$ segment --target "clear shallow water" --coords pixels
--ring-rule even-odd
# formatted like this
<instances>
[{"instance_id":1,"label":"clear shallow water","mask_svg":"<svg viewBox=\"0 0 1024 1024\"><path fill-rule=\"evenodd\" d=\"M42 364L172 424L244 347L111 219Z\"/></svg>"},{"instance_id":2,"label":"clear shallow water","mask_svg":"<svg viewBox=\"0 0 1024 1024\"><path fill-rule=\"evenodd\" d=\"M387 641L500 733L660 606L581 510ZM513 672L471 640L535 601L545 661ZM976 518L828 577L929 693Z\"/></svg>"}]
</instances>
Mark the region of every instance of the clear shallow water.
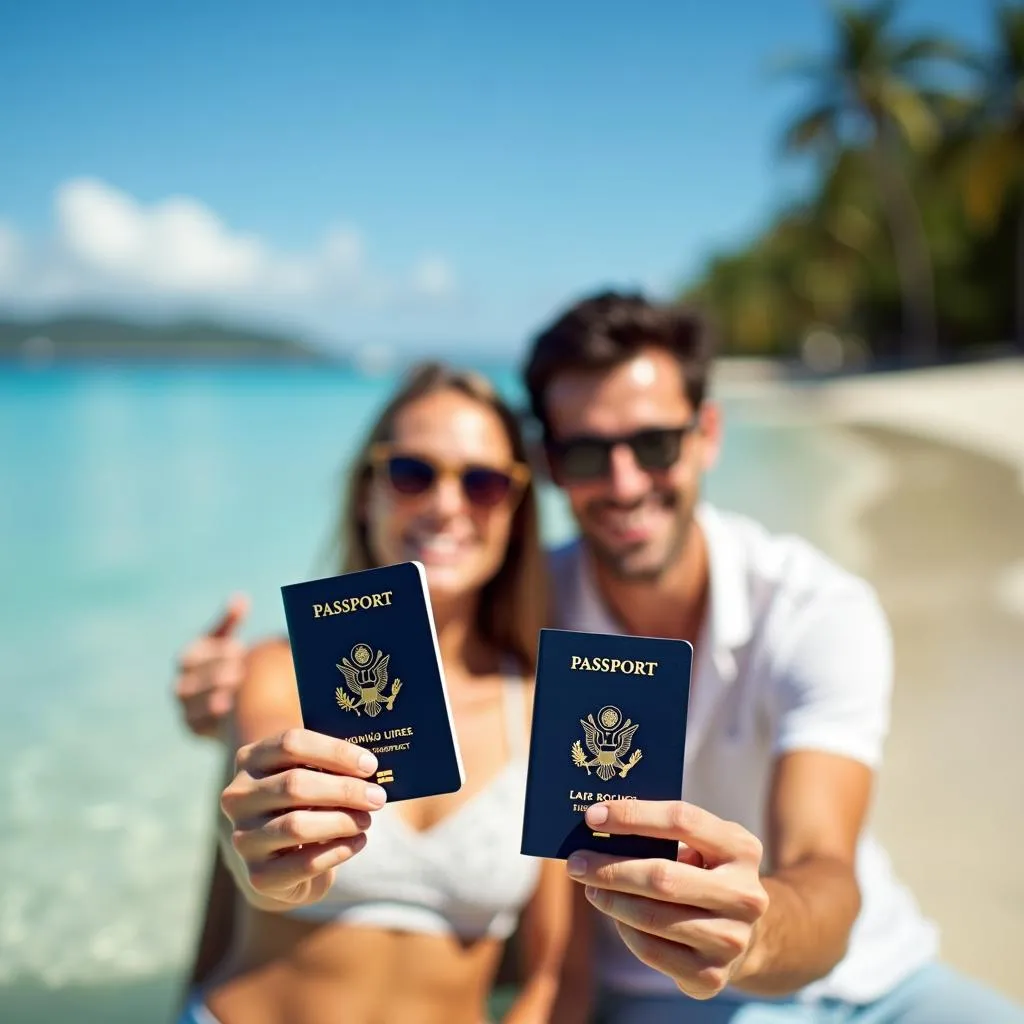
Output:
<instances>
[{"instance_id":1,"label":"clear shallow water","mask_svg":"<svg viewBox=\"0 0 1024 1024\"><path fill-rule=\"evenodd\" d=\"M245 636L283 630L278 586L332 570L322 556L331 533L345 461L392 384L392 377L366 379L345 371L275 368L95 368L36 372L0 368L0 985L0 1005L21 1004L26 1022L47 988L78 1007L79 1020L115 1020L118 991L128 1000L156 999L147 984L162 977L167 992L190 953L200 885L206 870L218 766L213 748L184 734L169 692L175 649L214 616L232 589L246 590L254 601ZM826 437L750 421L741 406L729 405L727 444L706 489L714 501L757 514L771 526L813 532L822 497L844 471ZM572 527L556 494L543 494L544 533L552 541L569 535ZM106 986L93 1016L75 994L82 984ZM500 374L502 389L520 398L513 374Z\"/></svg>"}]
</instances>

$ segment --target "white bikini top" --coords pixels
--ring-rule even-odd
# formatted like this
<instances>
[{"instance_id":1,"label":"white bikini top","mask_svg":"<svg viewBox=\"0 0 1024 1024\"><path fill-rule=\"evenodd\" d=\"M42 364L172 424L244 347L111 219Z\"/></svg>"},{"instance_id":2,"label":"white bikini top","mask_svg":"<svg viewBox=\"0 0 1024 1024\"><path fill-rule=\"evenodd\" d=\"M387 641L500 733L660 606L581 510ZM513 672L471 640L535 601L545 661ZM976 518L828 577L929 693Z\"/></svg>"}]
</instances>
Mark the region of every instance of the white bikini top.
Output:
<instances>
[{"instance_id":1,"label":"white bikini top","mask_svg":"<svg viewBox=\"0 0 1024 1024\"><path fill-rule=\"evenodd\" d=\"M520 854L528 750L525 711L525 687L519 679L506 675L503 688L505 721L511 757L488 785L423 832L409 825L393 805L374 813L364 850L337 869L331 890L319 902L286 912L295 917L423 933L453 934L465 941L486 936L503 940L513 932L520 912L536 886L540 861Z\"/></svg>"}]
</instances>

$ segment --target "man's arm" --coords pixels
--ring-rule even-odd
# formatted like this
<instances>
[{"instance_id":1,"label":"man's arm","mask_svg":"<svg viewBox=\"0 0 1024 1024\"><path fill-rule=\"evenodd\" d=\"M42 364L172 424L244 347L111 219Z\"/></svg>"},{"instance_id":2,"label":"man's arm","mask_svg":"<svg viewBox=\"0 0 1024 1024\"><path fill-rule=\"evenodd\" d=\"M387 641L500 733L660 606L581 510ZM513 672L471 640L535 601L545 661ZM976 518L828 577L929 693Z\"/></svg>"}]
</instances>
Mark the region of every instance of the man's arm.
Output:
<instances>
[{"instance_id":1,"label":"man's arm","mask_svg":"<svg viewBox=\"0 0 1024 1024\"><path fill-rule=\"evenodd\" d=\"M773 649L777 728L774 747L775 765L767 810L769 863L762 866L762 841L740 826L683 802L618 801L588 809L587 823L608 832L634 833L680 841L679 861L633 861L587 853L579 877L596 907L615 919L621 936L638 958L673 978L682 990L698 998L709 998L730 984L755 994L777 995L791 992L827 974L843 956L861 903L855 875L855 854L887 725L891 684L891 654L888 624L869 587L848 585L810 601Z\"/></svg>"},{"instance_id":2,"label":"man's arm","mask_svg":"<svg viewBox=\"0 0 1024 1024\"><path fill-rule=\"evenodd\" d=\"M771 996L789 993L827 974L843 957L854 921L860 909L860 895L855 874L856 844L871 792L872 773L864 764L834 755L807 751L788 754L779 761L772 788L770 846L775 852L772 874L761 879L769 899L768 909L753 930L752 943L730 983L753 994Z\"/></svg>"},{"instance_id":3,"label":"man's arm","mask_svg":"<svg viewBox=\"0 0 1024 1024\"><path fill-rule=\"evenodd\" d=\"M682 802L617 801L607 806L605 819L595 817L597 804L588 811L588 824L613 833L635 833L683 842L679 861L631 860L588 852L581 857L586 866L577 879L587 885L586 898L616 921L621 937L639 959L673 978L682 991L697 998L710 998L728 984L756 995L775 996L789 993L827 974L842 958L860 903L854 868L856 842L870 790L871 770L849 759L813 752L798 752L783 757L775 777L772 817L778 852L776 869L767 877L760 874L763 847L758 839L740 826ZM576 874L576 854L569 870Z\"/></svg>"},{"instance_id":4,"label":"man's arm","mask_svg":"<svg viewBox=\"0 0 1024 1024\"><path fill-rule=\"evenodd\" d=\"M873 590L860 580L848 580L809 599L773 647L777 730L774 745L776 760L769 796L767 845L772 861L764 884L772 902L756 930L754 945L731 983L755 994L776 995L790 992L827 974L843 957L861 904L855 869L857 842L863 827L889 722L893 667L892 642L888 621Z\"/></svg>"},{"instance_id":5,"label":"man's arm","mask_svg":"<svg viewBox=\"0 0 1024 1024\"><path fill-rule=\"evenodd\" d=\"M248 598L243 593L233 596L218 620L208 631L194 638L180 653L177 659L174 693L185 725L194 735L220 740L230 747L230 723L237 692L245 677L247 652L246 647L237 637L237 631L249 608Z\"/></svg>"}]
</instances>

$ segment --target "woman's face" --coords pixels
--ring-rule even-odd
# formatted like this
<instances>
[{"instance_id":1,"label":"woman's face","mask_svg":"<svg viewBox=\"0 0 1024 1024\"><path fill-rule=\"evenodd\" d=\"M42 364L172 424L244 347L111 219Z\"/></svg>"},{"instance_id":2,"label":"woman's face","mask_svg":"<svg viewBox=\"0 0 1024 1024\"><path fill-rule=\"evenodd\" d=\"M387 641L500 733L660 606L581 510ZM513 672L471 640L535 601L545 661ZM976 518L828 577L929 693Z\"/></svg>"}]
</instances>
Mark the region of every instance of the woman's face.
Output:
<instances>
[{"instance_id":1,"label":"woman's face","mask_svg":"<svg viewBox=\"0 0 1024 1024\"><path fill-rule=\"evenodd\" d=\"M506 488L513 461L512 447L502 422L492 409L457 391L445 389L407 404L396 416L393 439L377 456L365 506L371 550L381 564L417 559L424 565L432 598L459 598L482 588L499 570L505 558L519 489L514 484Z\"/></svg>"}]
</instances>

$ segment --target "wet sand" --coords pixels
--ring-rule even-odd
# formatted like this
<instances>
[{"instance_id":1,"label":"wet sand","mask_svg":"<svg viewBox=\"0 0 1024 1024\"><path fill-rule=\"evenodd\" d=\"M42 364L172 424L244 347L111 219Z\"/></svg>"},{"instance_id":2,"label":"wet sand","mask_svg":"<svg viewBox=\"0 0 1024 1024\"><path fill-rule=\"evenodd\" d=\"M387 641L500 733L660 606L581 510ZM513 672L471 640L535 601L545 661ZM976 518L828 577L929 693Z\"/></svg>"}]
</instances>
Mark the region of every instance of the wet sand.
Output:
<instances>
[{"instance_id":1,"label":"wet sand","mask_svg":"<svg viewBox=\"0 0 1024 1024\"><path fill-rule=\"evenodd\" d=\"M944 959L1024 1001L1024 870L1021 858L1024 833L1024 620L1000 594L1007 566L1024 557L1024 498L1016 466L948 445L878 427L860 427L855 432L890 462L890 487L863 508L857 524L864 542L856 568L874 583L891 618L896 647L896 680L892 726L875 812L875 826L902 878L914 891L926 913L941 925Z\"/></svg>"}]
</instances>

